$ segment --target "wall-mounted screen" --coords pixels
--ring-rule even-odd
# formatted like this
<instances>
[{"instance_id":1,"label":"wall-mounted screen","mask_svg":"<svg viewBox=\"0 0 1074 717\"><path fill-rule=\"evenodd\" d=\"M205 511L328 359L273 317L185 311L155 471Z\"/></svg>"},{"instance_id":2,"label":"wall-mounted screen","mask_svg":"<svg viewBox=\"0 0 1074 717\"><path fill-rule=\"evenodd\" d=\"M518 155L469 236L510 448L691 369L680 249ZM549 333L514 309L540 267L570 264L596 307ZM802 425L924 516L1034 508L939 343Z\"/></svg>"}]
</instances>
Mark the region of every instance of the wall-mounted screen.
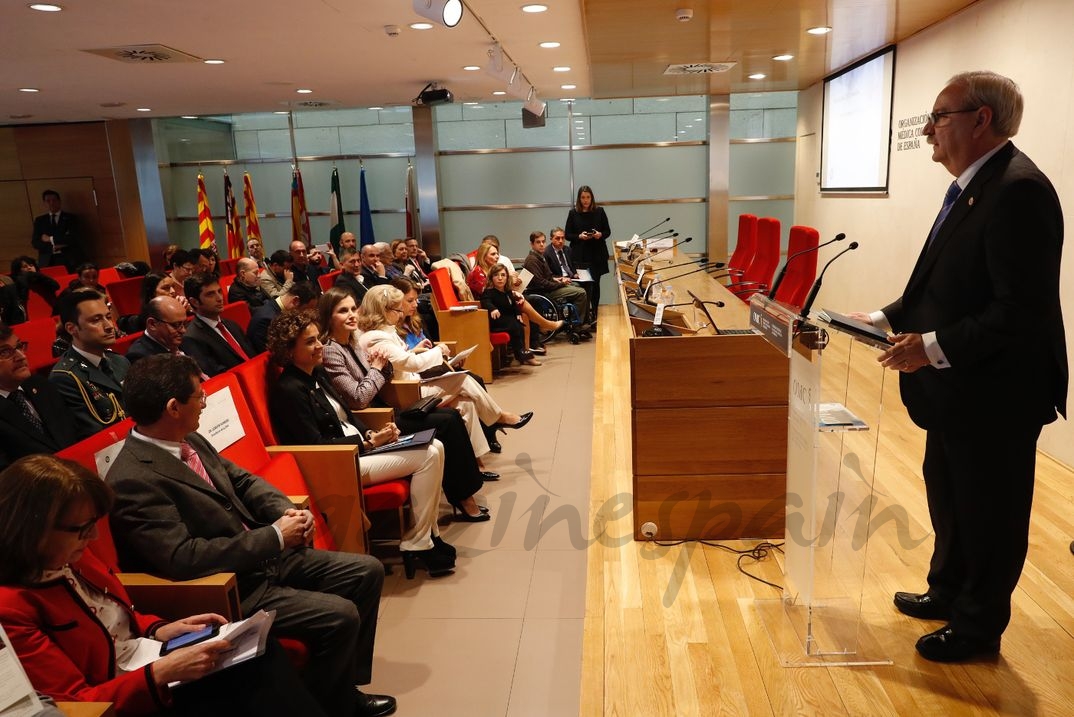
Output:
<instances>
[{"instance_id":1,"label":"wall-mounted screen","mask_svg":"<svg viewBox=\"0 0 1074 717\"><path fill-rule=\"evenodd\" d=\"M821 192L887 192L890 157L895 47L890 46L825 79L824 84L821 160Z\"/></svg>"}]
</instances>

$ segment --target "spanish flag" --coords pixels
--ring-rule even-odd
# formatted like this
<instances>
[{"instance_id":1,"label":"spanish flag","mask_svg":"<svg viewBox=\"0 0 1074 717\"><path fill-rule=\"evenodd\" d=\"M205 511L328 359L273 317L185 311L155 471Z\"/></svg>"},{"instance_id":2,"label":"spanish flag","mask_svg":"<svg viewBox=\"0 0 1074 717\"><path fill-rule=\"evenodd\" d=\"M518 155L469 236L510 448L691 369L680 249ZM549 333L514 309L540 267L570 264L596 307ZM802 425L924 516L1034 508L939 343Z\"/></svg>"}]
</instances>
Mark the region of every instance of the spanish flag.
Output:
<instances>
[{"instance_id":1,"label":"spanish flag","mask_svg":"<svg viewBox=\"0 0 1074 717\"><path fill-rule=\"evenodd\" d=\"M224 184L226 219L227 241L228 258L233 259L242 258L244 249L240 223L231 181L225 168L224 173Z\"/></svg>"},{"instance_id":2,"label":"spanish flag","mask_svg":"<svg viewBox=\"0 0 1074 717\"><path fill-rule=\"evenodd\" d=\"M208 200L203 176L200 172L197 177L197 194L199 229L199 247L203 249L215 248L215 235L212 224L212 217L208 202Z\"/></svg>"}]
</instances>

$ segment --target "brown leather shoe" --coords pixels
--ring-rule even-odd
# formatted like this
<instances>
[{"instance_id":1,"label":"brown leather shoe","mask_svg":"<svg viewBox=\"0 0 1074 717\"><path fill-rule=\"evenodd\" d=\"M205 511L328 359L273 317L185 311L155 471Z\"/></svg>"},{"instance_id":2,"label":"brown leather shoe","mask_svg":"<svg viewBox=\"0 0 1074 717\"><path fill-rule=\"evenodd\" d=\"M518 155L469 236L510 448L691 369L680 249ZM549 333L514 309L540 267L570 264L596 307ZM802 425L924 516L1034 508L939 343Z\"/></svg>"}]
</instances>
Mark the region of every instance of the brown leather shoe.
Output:
<instances>
[{"instance_id":1,"label":"brown leather shoe","mask_svg":"<svg viewBox=\"0 0 1074 717\"><path fill-rule=\"evenodd\" d=\"M894 605L902 613L918 619L941 620L947 620L950 616L950 604L930 592L919 594L904 592L896 592L894 596Z\"/></svg>"}]
</instances>

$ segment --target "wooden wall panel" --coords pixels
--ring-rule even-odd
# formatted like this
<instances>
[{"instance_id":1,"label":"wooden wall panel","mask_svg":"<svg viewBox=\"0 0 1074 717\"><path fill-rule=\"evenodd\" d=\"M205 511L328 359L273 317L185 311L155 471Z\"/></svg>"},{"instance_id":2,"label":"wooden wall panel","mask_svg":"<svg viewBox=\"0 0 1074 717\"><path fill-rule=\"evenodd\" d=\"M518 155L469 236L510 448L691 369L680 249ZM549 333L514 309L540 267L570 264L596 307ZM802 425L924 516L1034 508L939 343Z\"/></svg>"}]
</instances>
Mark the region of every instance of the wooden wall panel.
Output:
<instances>
[{"instance_id":1,"label":"wooden wall panel","mask_svg":"<svg viewBox=\"0 0 1074 717\"><path fill-rule=\"evenodd\" d=\"M784 532L786 493L786 475L781 472L768 474L729 474L646 476L637 480L634 495L634 522L636 539L644 539L639 528L649 520L658 526L658 538L692 539L767 538L783 538Z\"/></svg>"},{"instance_id":2,"label":"wooden wall panel","mask_svg":"<svg viewBox=\"0 0 1074 717\"><path fill-rule=\"evenodd\" d=\"M22 178L22 171L18 159L18 153L16 149L14 127L0 127L0 181L18 180Z\"/></svg>"},{"instance_id":3,"label":"wooden wall panel","mask_svg":"<svg viewBox=\"0 0 1074 717\"><path fill-rule=\"evenodd\" d=\"M77 124L26 126L15 128L15 139L24 178L28 180L80 176L111 177L112 173L109 147L104 124L97 122Z\"/></svg>"},{"instance_id":4,"label":"wooden wall panel","mask_svg":"<svg viewBox=\"0 0 1074 717\"><path fill-rule=\"evenodd\" d=\"M0 181L0 216L3 220L0 224L0 273L7 273L10 269L10 260L17 256L26 254L36 257L36 253L30 245L33 217L30 201L27 195L26 186L23 181Z\"/></svg>"}]
</instances>

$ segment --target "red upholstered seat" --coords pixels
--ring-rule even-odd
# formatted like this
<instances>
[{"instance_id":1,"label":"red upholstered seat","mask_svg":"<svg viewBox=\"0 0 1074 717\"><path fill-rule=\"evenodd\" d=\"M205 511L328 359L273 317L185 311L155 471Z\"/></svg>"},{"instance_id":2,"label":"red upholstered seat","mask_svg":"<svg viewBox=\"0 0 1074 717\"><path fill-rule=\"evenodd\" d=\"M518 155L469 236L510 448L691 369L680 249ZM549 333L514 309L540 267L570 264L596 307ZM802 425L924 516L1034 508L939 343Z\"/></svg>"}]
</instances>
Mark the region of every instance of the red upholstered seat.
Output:
<instances>
[{"instance_id":1,"label":"red upholstered seat","mask_svg":"<svg viewBox=\"0 0 1074 717\"><path fill-rule=\"evenodd\" d=\"M14 326L14 331L20 340L28 342L26 355L31 372L39 372L53 365L57 360L53 358L51 349L56 337L57 319L49 317L30 320Z\"/></svg>"},{"instance_id":2,"label":"red upholstered seat","mask_svg":"<svg viewBox=\"0 0 1074 717\"><path fill-rule=\"evenodd\" d=\"M780 223L778 219L766 217L758 220L757 227L757 248L753 259L745 271L740 280L735 280L727 287L746 303L754 293L766 293L770 288L780 257Z\"/></svg>"},{"instance_id":3,"label":"red upholstered seat","mask_svg":"<svg viewBox=\"0 0 1074 717\"><path fill-rule=\"evenodd\" d=\"M223 259L218 262L218 273L222 282L225 277L235 275L237 271L237 265L240 258L233 258L229 259Z\"/></svg>"},{"instance_id":4,"label":"red upholstered seat","mask_svg":"<svg viewBox=\"0 0 1074 717\"><path fill-rule=\"evenodd\" d=\"M229 289L236 277L234 273L226 275L222 275L219 281L222 293L226 302L227 300Z\"/></svg>"},{"instance_id":5,"label":"red upholstered seat","mask_svg":"<svg viewBox=\"0 0 1074 717\"><path fill-rule=\"evenodd\" d=\"M105 267L98 270L98 283L107 289L110 285L119 281L125 278L119 272L115 267Z\"/></svg>"},{"instance_id":6,"label":"red upholstered seat","mask_svg":"<svg viewBox=\"0 0 1074 717\"><path fill-rule=\"evenodd\" d=\"M116 340L111 349L115 352L121 355L125 355L133 343L143 336L144 332L139 332L125 335Z\"/></svg>"},{"instance_id":7,"label":"red upholstered seat","mask_svg":"<svg viewBox=\"0 0 1074 717\"><path fill-rule=\"evenodd\" d=\"M819 245L819 232L811 227L793 225L790 229L787 254L788 258L800 252L807 252L801 254L787 264L783 278L773 299L798 309L802 307L815 279L818 258L817 251L806 251L815 248Z\"/></svg>"},{"instance_id":8,"label":"red upholstered seat","mask_svg":"<svg viewBox=\"0 0 1074 717\"><path fill-rule=\"evenodd\" d=\"M436 305L441 311L449 311L453 307L461 306L451 282L450 275L446 269L440 268L429 273L430 284ZM510 341L510 335L505 332L489 332L490 346L508 345Z\"/></svg>"},{"instance_id":9,"label":"red upholstered seat","mask_svg":"<svg viewBox=\"0 0 1074 717\"><path fill-rule=\"evenodd\" d=\"M318 276L318 282L322 292L327 291L334 285L336 280L341 273L341 270L337 270Z\"/></svg>"},{"instance_id":10,"label":"red upholstered seat","mask_svg":"<svg viewBox=\"0 0 1074 717\"><path fill-rule=\"evenodd\" d=\"M141 310L141 292L145 277L134 277L114 282L106 287L119 316L138 314Z\"/></svg>"},{"instance_id":11,"label":"red upholstered seat","mask_svg":"<svg viewBox=\"0 0 1074 717\"><path fill-rule=\"evenodd\" d=\"M251 320L251 311L248 303L244 301L240 301L225 304L221 314L221 318L229 319L237 323L245 333Z\"/></svg>"}]
</instances>

